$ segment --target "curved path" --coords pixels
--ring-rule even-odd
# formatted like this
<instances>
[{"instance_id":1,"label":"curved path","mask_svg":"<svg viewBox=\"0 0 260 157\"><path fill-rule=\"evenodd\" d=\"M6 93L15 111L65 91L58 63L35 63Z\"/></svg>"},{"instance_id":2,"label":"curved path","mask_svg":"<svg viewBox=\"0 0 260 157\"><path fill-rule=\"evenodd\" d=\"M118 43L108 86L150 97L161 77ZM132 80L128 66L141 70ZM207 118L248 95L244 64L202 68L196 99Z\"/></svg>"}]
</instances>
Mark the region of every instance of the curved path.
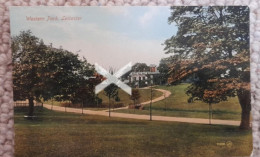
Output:
<instances>
[{"instance_id":1,"label":"curved path","mask_svg":"<svg viewBox=\"0 0 260 157\"><path fill-rule=\"evenodd\" d=\"M159 91L163 93L162 96L158 97L154 99L152 99L152 103L163 100L164 99L170 96L171 94L171 92L167 90L159 89L152 89L155 90ZM124 109L128 109L128 106L124 106L126 107L122 107L113 109L113 111L118 110ZM151 101L149 101L151 100L140 103L142 107L143 106L147 104L150 104ZM103 111L107 111L109 110L105 110ZM145 89L147 88L142 88Z\"/></svg>"},{"instance_id":2,"label":"curved path","mask_svg":"<svg viewBox=\"0 0 260 157\"><path fill-rule=\"evenodd\" d=\"M171 92L167 90L159 89L153 89L159 91L163 93L163 95L152 100L153 103L164 99L170 96L171 94ZM150 100L142 103L141 104L141 105L145 105L150 103L151 101Z\"/></svg>"},{"instance_id":3,"label":"curved path","mask_svg":"<svg viewBox=\"0 0 260 157\"><path fill-rule=\"evenodd\" d=\"M192 123L203 124L209 124L209 120L208 119L196 118L175 117L157 116L152 116L152 120L161 121L180 122ZM134 119L150 120L150 116L148 115L141 115L133 114L121 113L111 112L111 117L127 118ZM225 125L230 125L239 126L240 122L241 121L227 120L222 120L212 119L211 122L211 124ZM77 113L82 114L82 109L74 108L68 108L57 106L53 106L53 110L58 111L66 112ZM108 112L106 111L101 111L85 110L84 108L83 113L83 114L96 115L104 116L108 116ZM51 109L51 105L45 104L42 105L48 109Z\"/></svg>"},{"instance_id":4,"label":"curved path","mask_svg":"<svg viewBox=\"0 0 260 157\"><path fill-rule=\"evenodd\" d=\"M56 111L67 112L83 114L96 115L104 116L108 116L109 113L105 110L100 111L86 110L84 108L84 110L77 108L70 108L66 107L54 106L47 104L43 104L44 107L48 109L51 109ZM174 117L161 116L152 116L152 120L160 121L179 122L191 123L202 124L209 124L209 119L197 118ZM122 113L112 112L110 113L112 117L127 118L133 119L150 120L150 116L148 115L142 115L132 114ZM240 125L240 121L228 120L222 120L212 119L211 122L211 124L223 125L231 125L238 126ZM161 89L155 89L162 92L163 92L163 96L157 98L152 100L152 102L154 102L162 100L167 97L172 93L168 91ZM149 101L141 103L143 105L148 104L151 102ZM117 108L120 109L124 109L128 107L123 107L125 108Z\"/></svg>"}]
</instances>

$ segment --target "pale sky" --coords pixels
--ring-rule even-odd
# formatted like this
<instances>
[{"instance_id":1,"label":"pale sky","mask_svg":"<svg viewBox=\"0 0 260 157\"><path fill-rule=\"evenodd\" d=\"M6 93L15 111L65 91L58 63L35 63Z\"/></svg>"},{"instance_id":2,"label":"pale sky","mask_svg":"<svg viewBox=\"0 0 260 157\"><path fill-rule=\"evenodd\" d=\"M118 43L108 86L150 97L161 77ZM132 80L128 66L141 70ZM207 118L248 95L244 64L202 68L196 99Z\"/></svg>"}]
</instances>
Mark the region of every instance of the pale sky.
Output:
<instances>
[{"instance_id":1,"label":"pale sky","mask_svg":"<svg viewBox=\"0 0 260 157\"><path fill-rule=\"evenodd\" d=\"M78 53L81 57L83 56L92 64L97 63L107 69L111 67L118 69L130 62L134 63L139 62L158 65L161 58L167 57L168 55L164 54L162 43L177 32L177 28L174 24L168 25L168 18L170 15L170 11L169 7L160 7L156 6L150 7L116 7L10 7L11 35L18 35L21 30L31 30L34 35L42 39L45 44L53 43L53 47L59 48L60 46L74 53ZM30 16L33 17L43 17L48 18L48 16L57 17L60 19L64 16L77 17L81 17L81 20L73 21L64 21L60 20L56 21L29 21L25 19Z\"/></svg>"}]
</instances>

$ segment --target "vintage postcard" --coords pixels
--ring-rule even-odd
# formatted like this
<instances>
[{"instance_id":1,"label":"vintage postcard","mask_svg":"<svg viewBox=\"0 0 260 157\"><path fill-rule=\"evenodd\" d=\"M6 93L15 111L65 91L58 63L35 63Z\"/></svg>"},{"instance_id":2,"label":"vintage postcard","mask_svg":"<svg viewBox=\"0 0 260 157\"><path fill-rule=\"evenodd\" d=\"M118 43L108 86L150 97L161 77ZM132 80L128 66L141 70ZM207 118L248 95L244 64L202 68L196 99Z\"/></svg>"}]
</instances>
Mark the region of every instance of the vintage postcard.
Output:
<instances>
[{"instance_id":1,"label":"vintage postcard","mask_svg":"<svg viewBox=\"0 0 260 157\"><path fill-rule=\"evenodd\" d=\"M141 157L145 156L154 157L163 156L184 157L226 157L249 156L252 150L250 87L249 16L249 8L245 6L211 6L205 7L199 6L155 7L10 7L11 37L11 47L13 55L13 77L15 110L15 156L20 157L26 156L41 157L75 156L79 157L94 156L134 156Z\"/></svg>"}]
</instances>

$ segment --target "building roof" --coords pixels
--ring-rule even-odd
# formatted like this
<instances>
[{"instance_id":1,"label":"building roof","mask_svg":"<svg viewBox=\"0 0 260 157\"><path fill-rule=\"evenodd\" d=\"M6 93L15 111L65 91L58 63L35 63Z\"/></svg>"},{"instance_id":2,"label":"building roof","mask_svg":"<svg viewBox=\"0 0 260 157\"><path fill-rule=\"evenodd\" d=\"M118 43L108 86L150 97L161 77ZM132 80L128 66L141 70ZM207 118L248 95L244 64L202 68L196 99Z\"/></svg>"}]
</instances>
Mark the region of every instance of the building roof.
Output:
<instances>
[{"instance_id":1,"label":"building roof","mask_svg":"<svg viewBox=\"0 0 260 157\"><path fill-rule=\"evenodd\" d=\"M158 66L154 64L150 64L149 67L156 67Z\"/></svg>"}]
</instances>

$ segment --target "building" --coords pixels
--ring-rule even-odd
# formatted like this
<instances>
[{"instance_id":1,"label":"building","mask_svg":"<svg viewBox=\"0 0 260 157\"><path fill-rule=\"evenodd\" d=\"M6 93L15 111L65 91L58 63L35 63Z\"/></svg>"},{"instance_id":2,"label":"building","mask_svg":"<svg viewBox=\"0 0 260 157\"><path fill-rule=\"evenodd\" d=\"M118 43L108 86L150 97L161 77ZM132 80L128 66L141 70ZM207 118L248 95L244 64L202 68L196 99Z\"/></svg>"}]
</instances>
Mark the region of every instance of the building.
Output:
<instances>
[{"instance_id":1,"label":"building","mask_svg":"<svg viewBox=\"0 0 260 157\"><path fill-rule=\"evenodd\" d=\"M150 72L158 72L157 67L155 64L152 64L148 67L150 67Z\"/></svg>"},{"instance_id":2,"label":"building","mask_svg":"<svg viewBox=\"0 0 260 157\"><path fill-rule=\"evenodd\" d=\"M157 69L157 66L154 64L149 65L150 71L138 72L131 72L128 77L129 79L128 85L129 84L134 87L143 87L151 85L158 84L158 79L157 79L160 73L159 72Z\"/></svg>"}]
</instances>

